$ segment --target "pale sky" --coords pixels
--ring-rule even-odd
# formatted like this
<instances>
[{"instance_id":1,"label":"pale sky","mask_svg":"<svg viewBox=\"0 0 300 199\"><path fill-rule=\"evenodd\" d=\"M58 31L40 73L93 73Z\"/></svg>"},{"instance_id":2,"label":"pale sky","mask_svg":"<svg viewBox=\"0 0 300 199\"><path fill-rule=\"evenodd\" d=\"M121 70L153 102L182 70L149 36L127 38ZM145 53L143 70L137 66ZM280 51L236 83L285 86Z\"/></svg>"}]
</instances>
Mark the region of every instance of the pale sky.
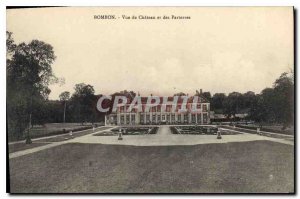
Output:
<instances>
[{"instance_id":1,"label":"pale sky","mask_svg":"<svg viewBox=\"0 0 300 199\"><path fill-rule=\"evenodd\" d=\"M293 7L246 7L242 8L193 7L180 8L156 7L144 8L140 7L130 8L117 7L113 8L90 7L19 9L7 11L7 30L12 32L16 43L29 42L33 39L41 40L52 45L57 58L52 67L56 76L65 78L65 85L51 85L50 99L58 99L59 94L64 91L74 92L73 86L77 83L93 84L96 94L109 94L126 89L139 92L144 96L151 94L165 96L180 92L192 94L201 88L205 91L227 93L235 91L244 93L250 90L258 93L266 87L271 87L276 78L282 73L293 69ZM123 20L122 15L164 16L162 15L190 16L191 19L181 20L138 19ZM117 19L113 20L94 19L94 15L106 15L116 15Z\"/></svg>"}]
</instances>

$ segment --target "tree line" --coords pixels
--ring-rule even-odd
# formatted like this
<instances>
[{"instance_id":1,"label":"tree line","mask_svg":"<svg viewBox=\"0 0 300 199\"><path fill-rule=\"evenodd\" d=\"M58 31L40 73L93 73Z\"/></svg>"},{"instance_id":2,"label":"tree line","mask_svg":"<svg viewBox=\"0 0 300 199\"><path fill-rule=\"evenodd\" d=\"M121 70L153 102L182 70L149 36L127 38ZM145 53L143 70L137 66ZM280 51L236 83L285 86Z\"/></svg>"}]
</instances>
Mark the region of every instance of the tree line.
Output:
<instances>
[{"instance_id":1,"label":"tree line","mask_svg":"<svg viewBox=\"0 0 300 199\"><path fill-rule=\"evenodd\" d=\"M49 100L48 97L51 91L49 85L63 82L63 79L57 78L52 70L52 65L56 58L53 48L51 45L39 40L33 40L28 43L24 43L16 44L12 36L12 32L6 32L6 45L7 55L6 59L7 87L6 91L7 97L7 130L9 140L21 139L32 126L37 124L41 125L46 123L77 122L93 122L103 120L103 115L96 111L96 103L98 98L95 94L93 86L82 83L75 85L73 95L66 91L60 95L60 100Z\"/></svg>"},{"instance_id":2,"label":"tree line","mask_svg":"<svg viewBox=\"0 0 300 199\"><path fill-rule=\"evenodd\" d=\"M104 121L104 113L101 113L96 110L96 105L98 98L102 95L96 95L93 85L81 83L75 85L73 93L66 91L59 95L59 100L49 100L48 97L51 91L48 85L59 83L63 83L63 79L56 77L52 70L51 66L56 58L53 48L51 45L39 40L33 40L27 44L23 42L18 44L14 41L11 32L6 32L7 68L7 126L9 139L21 139L26 131L29 131L32 126L37 124L69 122L95 122ZM212 96L210 92L205 92L201 93L211 104L211 109L217 113L225 114L226 116L235 118L236 114L241 113L248 113L248 119L261 123L282 123L285 127L294 124L294 72L289 73L283 73L274 83L272 88L266 88L259 94L249 91L243 94L238 92L232 92L227 95L223 93L216 93ZM137 94L133 91L125 91L114 93L113 96L118 95L123 95L132 98ZM182 92L174 95L186 95ZM108 106L112 105L108 101Z\"/></svg>"},{"instance_id":3,"label":"tree line","mask_svg":"<svg viewBox=\"0 0 300 199\"><path fill-rule=\"evenodd\" d=\"M248 115L246 119L255 121L260 124L279 124L283 125L283 129L294 124L294 71L282 73L275 81L272 88L266 88L261 91L258 95L251 91L245 92L247 93L232 92L227 95L223 93L215 93L212 97L210 92L204 92L203 96L210 101L211 105L211 110L218 114L223 114L228 117L233 117L233 121L237 114L242 113L247 113Z\"/></svg>"}]
</instances>

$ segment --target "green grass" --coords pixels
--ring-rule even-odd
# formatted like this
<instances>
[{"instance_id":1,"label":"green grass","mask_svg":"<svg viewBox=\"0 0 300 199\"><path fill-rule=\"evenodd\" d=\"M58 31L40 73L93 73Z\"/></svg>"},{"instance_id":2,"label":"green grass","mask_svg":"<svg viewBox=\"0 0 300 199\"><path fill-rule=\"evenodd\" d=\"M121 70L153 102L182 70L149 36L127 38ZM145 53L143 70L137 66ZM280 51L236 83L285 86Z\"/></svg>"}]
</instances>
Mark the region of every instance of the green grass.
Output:
<instances>
[{"instance_id":1,"label":"green grass","mask_svg":"<svg viewBox=\"0 0 300 199\"><path fill-rule=\"evenodd\" d=\"M88 144L67 144L19 157L10 160L10 180L11 192L16 193L68 193L72 192L89 193L102 193L106 192L123 193L184 193L188 192L197 193L270 193L276 192L285 193L294 192L294 150L293 146L267 141L248 142L221 144L212 144L189 146L147 146L143 147L114 145Z\"/></svg>"}]
</instances>

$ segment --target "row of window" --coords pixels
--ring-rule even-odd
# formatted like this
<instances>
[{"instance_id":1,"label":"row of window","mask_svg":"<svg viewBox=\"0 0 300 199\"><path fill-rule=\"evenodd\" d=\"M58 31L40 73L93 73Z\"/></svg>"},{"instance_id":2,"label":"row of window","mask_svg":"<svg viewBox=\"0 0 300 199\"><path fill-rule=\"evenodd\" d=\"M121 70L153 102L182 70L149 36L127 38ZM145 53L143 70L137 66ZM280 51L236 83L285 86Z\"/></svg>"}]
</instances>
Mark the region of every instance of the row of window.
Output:
<instances>
[{"instance_id":1,"label":"row of window","mask_svg":"<svg viewBox=\"0 0 300 199\"><path fill-rule=\"evenodd\" d=\"M175 114L169 115L152 115L152 119L150 116L151 115L146 115L146 119L143 113L140 118L140 122L142 123L150 121L164 122L165 121L173 121L171 122L180 121L188 121L188 115L186 114L185 113L182 118L182 114L177 116L177 120L175 120ZM121 115L120 118L120 122L123 123L124 123L126 116L126 122L128 123L133 122L131 123L135 123L136 117L135 119L135 115L126 115L127 116ZM197 118L195 114L192 114L191 116L191 120L192 122L196 122L196 119L200 124L201 120L201 114L197 114ZM207 114L203 114L203 122L206 123L207 121ZM113 116L111 117L111 121L117 122L117 116ZM150 120L151 119L153 120Z\"/></svg>"},{"instance_id":2,"label":"row of window","mask_svg":"<svg viewBox=\"0 0 300 199\"><path fill-rule=\"evenodd\" d=\"M151 107L150 110L152 112L161 112L162 110L162 108L160 104L159 106L155 107ZM118 111L121 112L127 112L128 108L129 110L129 106L130 105L126 106L126 110L125 107L125 106L120 107ZM172 110L172 105L167 105L165 109L165 112L171 112ZM203 105L202 106L202 111L205 112L209 111L208 108L209 107L205 104ZM180 109L181 111L181 105L178 105L175 111L178 112ZM197 109L201 109L201 104L197 104ZM136 110L135 108L130 111L132 112L137 112L137 108ZM143 105L142 110L145 111L145 106L144 107ZM189 112L191 109L191 107L188 107Z\"/></svg>"}]
</instances>

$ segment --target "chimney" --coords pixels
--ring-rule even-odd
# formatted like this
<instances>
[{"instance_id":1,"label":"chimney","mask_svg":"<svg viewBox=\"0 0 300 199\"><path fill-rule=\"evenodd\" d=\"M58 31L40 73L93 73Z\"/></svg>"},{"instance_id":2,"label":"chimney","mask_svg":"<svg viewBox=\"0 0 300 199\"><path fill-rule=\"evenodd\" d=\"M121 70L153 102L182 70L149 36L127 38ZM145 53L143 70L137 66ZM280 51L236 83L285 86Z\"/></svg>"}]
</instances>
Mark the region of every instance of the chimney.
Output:
<instances>
[{"instance_id":1,"label":"chimney","mask_svg":"<svg viewBox=\"0 0 300 199\"><path fill-rule=\"evenodd\" d=\"M200 95L202 95L202 89L200 89Z\"/></svg>"}]
</instances>

